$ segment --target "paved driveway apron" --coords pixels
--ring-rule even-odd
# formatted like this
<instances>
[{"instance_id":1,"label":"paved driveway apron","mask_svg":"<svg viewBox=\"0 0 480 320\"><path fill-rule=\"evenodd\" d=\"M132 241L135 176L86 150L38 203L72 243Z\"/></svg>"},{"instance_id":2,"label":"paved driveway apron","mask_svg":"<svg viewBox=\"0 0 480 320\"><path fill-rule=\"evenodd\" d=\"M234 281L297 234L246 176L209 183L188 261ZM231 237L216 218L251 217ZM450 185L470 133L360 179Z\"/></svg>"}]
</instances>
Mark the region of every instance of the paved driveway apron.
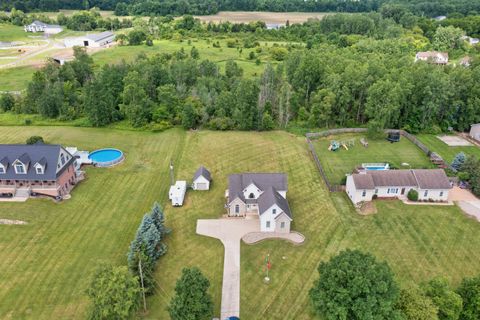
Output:
<instances>
[{"instance_id":1,"label":"paved driveway apron","mask_svg":"<svg viewBox=\"0 0 480 320\"><path fill-rule=\"evenodd\" d=\"M241 219L206 219L197 221L197 234L203 235L219 239L223 244L225 249L224 258L224 265L222 289L221 312L221 318L222 320L230 316L240 316L240 242L242 237L247 233L259 231L259 221L256 219L251 220Z\"/></svg>"}]
</instances>

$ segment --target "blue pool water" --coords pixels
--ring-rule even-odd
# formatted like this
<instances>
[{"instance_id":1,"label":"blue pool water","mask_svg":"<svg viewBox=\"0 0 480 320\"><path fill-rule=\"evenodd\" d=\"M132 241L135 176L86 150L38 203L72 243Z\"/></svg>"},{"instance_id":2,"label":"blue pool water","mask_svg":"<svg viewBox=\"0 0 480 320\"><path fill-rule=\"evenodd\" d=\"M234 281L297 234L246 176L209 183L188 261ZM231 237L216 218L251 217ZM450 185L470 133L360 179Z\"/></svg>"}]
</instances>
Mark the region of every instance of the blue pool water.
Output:
<instances>
[{"instance_id":1,"label":"blue pool water","mask_svg":"<svg viewBox=\"0 0 480 320\"><path fill-rule=\"evenodd\" d=\"M381 170L387 170L386 167L368 167L364 169L369 170L376 171Z\"/></svg>"},{"instance_id":2,"label":"blue pool water","mask_svg":"<svg viewBox=\"0 0 480 320\"><path fill-rule=\"evenodd\" d=\"M96 164L101 166L103 165L108 166L113 165L123 160L123 155L122 151L115 149L101 149L93 152L89 154L88 158L94 162Z\"/></svg>"}]
</instances>

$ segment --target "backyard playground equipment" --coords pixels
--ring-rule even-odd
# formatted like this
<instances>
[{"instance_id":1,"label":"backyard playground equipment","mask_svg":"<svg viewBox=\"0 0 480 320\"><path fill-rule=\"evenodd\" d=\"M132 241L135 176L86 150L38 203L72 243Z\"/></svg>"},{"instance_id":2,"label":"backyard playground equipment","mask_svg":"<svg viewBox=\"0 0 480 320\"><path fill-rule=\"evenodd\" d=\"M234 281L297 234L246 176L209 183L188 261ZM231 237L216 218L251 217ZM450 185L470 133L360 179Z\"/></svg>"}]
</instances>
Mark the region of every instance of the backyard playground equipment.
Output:
<instances>
[{"instance_id":1,"label":"backyard playground equipment","mask_svg":"<svg viewBox=\"0 0 480 320\"><path fill-rule=\"evenodd\" d=\"M341 142L335 141L336 140L331 141L330 145L328 148L329 151L336 151L341 147L348 151L351 146L352 148L355 144L355 139L348 139L350 140L339 141Z\"/></svg>"},{"instance_id":2,"label":"backyard playground equipment","mask_svg":"<svg viewBox=\"0 0 480 320\"><path fill-rule=\"evenodd\" d=\"M340 143L336 141L332 140L334 141L331 141L329 146L328 149L330 151L337 151L340 147Z\"/></svg>"}]
</instances>

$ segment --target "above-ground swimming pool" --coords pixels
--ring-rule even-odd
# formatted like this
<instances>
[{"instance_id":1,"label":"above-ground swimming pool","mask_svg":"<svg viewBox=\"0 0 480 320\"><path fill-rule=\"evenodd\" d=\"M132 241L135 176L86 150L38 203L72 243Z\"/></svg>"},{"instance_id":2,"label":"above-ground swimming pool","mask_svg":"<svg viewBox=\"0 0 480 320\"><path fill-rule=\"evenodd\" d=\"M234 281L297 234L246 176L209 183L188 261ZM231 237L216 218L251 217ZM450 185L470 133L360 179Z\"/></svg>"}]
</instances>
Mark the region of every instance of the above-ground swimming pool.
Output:
<instances>
[{"instance_id":1,"label":"above-ground swimming pool","mask_svg":"<svg viewBox=\"0 0 480 320\"><path fill-rule=\"evenodd\" d=\"M362 166L365 170L379 171L382 170L389 170L389 164L387 163L363 163Z\"/></svg>"},{"instance_id":2,"label":"above-ground swimming pool","mask_svg":"<svg viewBox=\"0 0 480 320\"><path fill-rule=\"evenodd\" d=\"M107 148L109 149L103 149L97 150L89 154L88 157L92 161L94 165L102 167L107 167L115 165L123 161L124 157L123 152L117 149Z\"/></svg>"}]
</instances>

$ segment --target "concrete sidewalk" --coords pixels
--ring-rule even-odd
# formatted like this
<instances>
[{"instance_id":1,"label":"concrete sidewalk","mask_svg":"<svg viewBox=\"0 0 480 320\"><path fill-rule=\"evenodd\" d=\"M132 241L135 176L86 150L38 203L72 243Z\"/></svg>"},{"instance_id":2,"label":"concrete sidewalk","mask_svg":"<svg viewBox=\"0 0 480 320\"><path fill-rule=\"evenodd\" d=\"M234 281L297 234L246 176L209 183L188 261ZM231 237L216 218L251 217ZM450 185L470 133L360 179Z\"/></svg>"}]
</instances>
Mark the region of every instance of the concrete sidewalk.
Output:
<instances>
[{"instance_id":1,"label":"concrete sidewalk","mask_svg":"<svg viewBox=\"0 0 480 320\"><path fill-rule=\"evenodd\" d=\"M231 316L235 316L239 317L240 313L240 241L243 236L252 232L259 232L260 228L258 220L234 219L206 219L202 220L198 220L196 232L201 235L212 237L221 240L225 248L224 259L224 267L222 287L221 320Z\"/></svg>"}]
</instances>

